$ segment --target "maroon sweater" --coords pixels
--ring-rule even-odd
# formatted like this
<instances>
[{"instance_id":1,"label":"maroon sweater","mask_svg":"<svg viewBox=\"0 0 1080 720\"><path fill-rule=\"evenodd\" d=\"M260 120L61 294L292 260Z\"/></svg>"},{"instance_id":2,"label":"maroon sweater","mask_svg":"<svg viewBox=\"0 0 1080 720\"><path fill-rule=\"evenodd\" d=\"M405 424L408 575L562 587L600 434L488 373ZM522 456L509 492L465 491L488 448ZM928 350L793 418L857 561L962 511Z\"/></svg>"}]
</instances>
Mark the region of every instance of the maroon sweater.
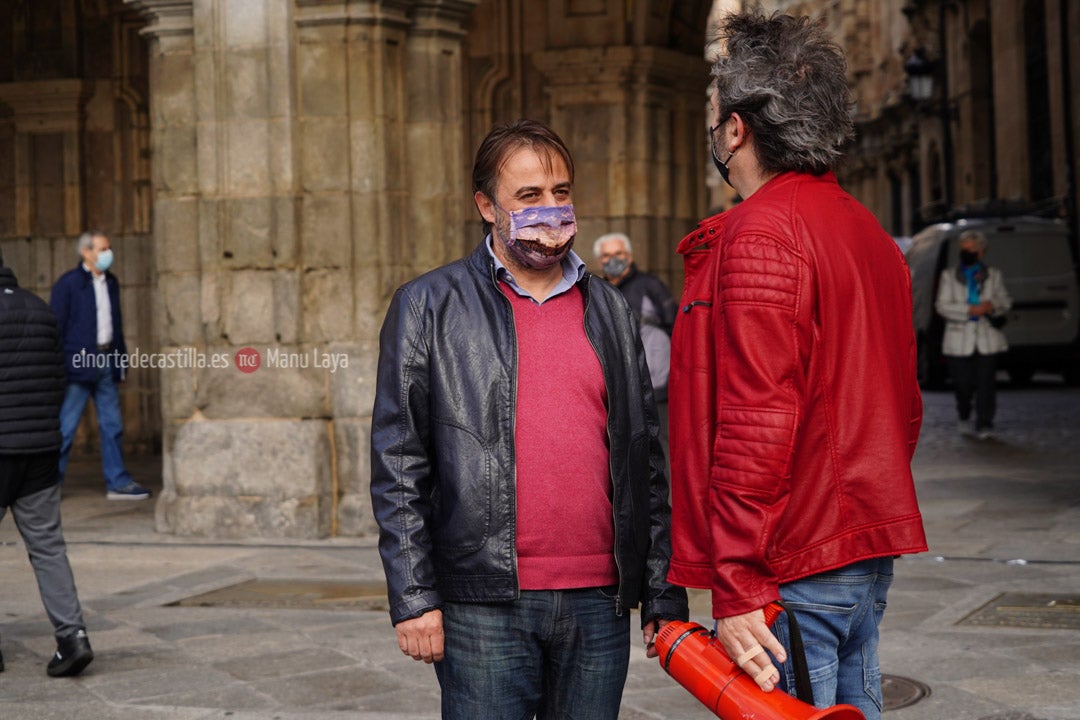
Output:
<instances>
[{"instance_id":1,"label":"maroon sweater","mask_svg":"<svg viewBox=\"0 0 1080 720\"><path fill-rule=\"evenodd\" d=\"M522 590L559 589L601 586L617 583L618 576L613 551L614 537L607 432L606 389L600 363L584 331L584 305L580 289L576 286L538 305L507 287L503 288L513 308L518 348L518 372L515 438L517 483L517 542L519 583Z\"/></svg>"}]
</instances>

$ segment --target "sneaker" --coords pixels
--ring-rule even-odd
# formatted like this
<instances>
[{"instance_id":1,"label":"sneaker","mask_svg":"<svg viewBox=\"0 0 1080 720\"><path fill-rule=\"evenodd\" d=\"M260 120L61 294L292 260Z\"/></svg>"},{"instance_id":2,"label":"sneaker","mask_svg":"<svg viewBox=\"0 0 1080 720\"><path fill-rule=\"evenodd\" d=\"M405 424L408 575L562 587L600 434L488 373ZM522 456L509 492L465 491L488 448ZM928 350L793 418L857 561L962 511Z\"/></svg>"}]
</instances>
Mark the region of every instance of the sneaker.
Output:
<instances>
[{"instance_id":1,"label":"sneaker","mask_svg":"<svg viewBox=\"0 0 1080 720\"><path fill-rule=\"evenodd\" d=\"M107 500L141 500L148 499L151 495L151 491L134 482L128 484L120 488L108 490L106 496Z\"/></svg>"},{"instance_id":2,"label":"sneaker","mask_svg":"<svg viewBox=\"0 0 1080 720\"><path fill-rule=\"evenodd\" d=\"M958 420L957 427L958 431L962 436L969 437L975 436L976 432L973 423L969 420Z\"/></svg>"},{"instance_id":3,"label":"sneaker","mask_svg":"<svg viewBox=\"0 0 1080 720\"><path fill-rule=\"evenodd\" d=\"M81 629L73 635L58 640L57 649L55 654L48 664L47 669L47 674L52 677L75 676L82 672L89 663L95 658L85 630Z\"/></svg>"},{"instance_id":4,"label":"sneaker","mask_svg":"<svg viewBox=\"0 0 1080 720\"><path fill-rule=\"evenodd\" d=\"M984 428L977 431L976 435L979 440L990 440L994 438L992 430L988 428Z\"/></svg>"}]
</instances>

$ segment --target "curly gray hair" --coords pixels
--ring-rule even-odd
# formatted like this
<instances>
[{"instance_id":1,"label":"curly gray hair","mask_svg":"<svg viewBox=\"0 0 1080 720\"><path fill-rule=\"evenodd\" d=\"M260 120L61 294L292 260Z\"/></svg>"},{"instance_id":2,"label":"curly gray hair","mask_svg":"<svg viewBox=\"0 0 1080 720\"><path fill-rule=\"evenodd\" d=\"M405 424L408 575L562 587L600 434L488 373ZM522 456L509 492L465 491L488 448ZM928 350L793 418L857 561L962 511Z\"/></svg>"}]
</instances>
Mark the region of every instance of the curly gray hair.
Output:
<instances>
[{"instance_id":1,"label":"curly gray hair","mask_svg":"<svg viewBox=\"0 0 1080 720\"><path fill-rule=\"evenodd\" d=\"M779 172L792 170L820 174L834 167L842 156L843 147L853 136L852 118L853 104L846 76L846 61L842 50L829 36L820 21L777 13L769 17L758 13L727 15L721 26L719 39L726 42L726 50L712 66L721 123L737 112L753 134L757 159L765 171Z\"/></svg>"}]
</instances>

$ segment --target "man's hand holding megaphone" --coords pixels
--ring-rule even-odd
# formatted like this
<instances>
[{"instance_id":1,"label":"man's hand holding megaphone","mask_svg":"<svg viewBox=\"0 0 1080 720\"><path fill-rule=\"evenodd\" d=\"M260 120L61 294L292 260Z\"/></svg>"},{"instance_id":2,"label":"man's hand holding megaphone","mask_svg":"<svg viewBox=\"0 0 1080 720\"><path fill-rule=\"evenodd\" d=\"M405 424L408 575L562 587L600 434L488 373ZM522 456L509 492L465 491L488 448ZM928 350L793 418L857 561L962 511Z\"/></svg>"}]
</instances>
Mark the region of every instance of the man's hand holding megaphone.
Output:
<instances>
[{"instance_id":1,"label":"man's hand holding megaphone","mask_svg":"<svg viewBox=\"0 0 1080 720\"><path fill-rule=\"evenodd\" d=\"M781 663L786 662L786 653L783 646L770 630L769 623L775 615L767 619L764 609L759 609L743 614L717 619L716 636L727 654L738 666L752 678L764 692L771 692L780 680L779 672L766 652L767 649Z\"/></svg>"}]
</instances>

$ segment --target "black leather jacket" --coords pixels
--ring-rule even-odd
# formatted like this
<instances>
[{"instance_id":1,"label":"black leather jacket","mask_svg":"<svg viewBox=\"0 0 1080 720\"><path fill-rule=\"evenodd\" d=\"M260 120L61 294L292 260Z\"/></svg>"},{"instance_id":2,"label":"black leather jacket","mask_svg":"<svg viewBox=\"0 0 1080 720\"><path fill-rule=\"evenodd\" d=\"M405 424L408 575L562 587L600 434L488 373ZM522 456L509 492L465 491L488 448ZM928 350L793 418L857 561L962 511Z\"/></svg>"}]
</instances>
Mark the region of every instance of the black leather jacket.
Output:
<instances>
[{"instance_id":1,"label":"black leather jacket","mask_svg":"<svg viewBox=\"0 0 1080 720\"><path fill-rule=\"evenodd\" d=\"M388 582L391 619L395 624L441 606L442 602L505 602L519 597L516 548L515 451L514 443L517 346L511 305L497 284L494 262L483 243L471 255L401 286L393 298L381 331L377 384L371 434L371 490L374 513L380 528L380 552ZM670 551L670 507L657 416L644 357L633 316L617 288L587 274L578 284L584 296L586 333L599 358L608 391L608 427L617 566L619 570L617 613L642 604L642 624L656 618L685 619L688 614L685 590L666 583Z\"/></svg>"}]
</instances>

